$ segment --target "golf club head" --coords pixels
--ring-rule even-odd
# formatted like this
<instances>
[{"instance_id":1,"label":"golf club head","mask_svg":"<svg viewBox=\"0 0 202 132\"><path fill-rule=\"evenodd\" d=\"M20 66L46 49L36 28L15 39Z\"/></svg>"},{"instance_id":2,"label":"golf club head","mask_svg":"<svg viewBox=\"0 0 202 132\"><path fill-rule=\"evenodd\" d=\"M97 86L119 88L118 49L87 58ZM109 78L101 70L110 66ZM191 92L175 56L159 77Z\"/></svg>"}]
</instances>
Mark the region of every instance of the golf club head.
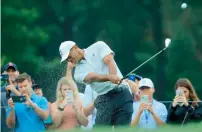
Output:
<instances>
[{"instance_id":1,"label":"golf club head","mask_svg":"<svg viewBox=\"0 0 202 132\"><path fill-rule=\"evenodd\" d=\"M165 41L165 48L167 48L171 43L171 39L170 38L166 38Z\"/></svg>"}]
</instances>

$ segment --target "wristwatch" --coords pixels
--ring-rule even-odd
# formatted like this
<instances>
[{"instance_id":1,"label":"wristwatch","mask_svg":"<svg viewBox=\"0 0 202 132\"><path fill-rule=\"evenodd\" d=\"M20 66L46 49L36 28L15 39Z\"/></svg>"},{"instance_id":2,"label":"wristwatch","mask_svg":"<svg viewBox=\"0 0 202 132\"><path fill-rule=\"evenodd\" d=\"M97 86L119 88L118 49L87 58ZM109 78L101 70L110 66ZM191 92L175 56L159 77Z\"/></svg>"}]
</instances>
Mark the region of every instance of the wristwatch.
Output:
<instances>
[{"instance_id":1,"label":"wristwatch","mask_svg":"<svg viewBox=\"0 0 202 132\"><path fill-rule=\"evenodd\" d=\"M63 111L64 111L64 108L58 107L58 110Z\"/></svg>"}]
</instances>

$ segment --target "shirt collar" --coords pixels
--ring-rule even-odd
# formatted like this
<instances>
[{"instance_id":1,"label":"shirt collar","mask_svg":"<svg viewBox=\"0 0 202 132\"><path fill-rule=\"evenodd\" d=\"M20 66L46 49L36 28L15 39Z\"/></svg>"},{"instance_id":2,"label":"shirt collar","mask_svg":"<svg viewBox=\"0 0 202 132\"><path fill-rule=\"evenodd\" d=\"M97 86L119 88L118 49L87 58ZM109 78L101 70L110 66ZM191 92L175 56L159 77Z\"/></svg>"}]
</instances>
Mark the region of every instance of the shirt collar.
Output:
<instances>
[{"instance_id":1,"label":"shirt collar","mask_svg":"<svg viewBox=\"0 0 202 132\"><path fill-rule=\"evenodd\" d=\"M37 96L32 90L30 98L31 100L35 98Z\"/></svg>"},{"instance_id":2,"label":"shirt collar","mask_svg":"<svg viewBox=\"0 0 202 132\"><path fill-rule=\"evenodd\" d=\"M83 49L84 51L84 59L83 59L78 63L81 63L86 60L87 60L87 49Z\"/></svg>"}]
</instances>

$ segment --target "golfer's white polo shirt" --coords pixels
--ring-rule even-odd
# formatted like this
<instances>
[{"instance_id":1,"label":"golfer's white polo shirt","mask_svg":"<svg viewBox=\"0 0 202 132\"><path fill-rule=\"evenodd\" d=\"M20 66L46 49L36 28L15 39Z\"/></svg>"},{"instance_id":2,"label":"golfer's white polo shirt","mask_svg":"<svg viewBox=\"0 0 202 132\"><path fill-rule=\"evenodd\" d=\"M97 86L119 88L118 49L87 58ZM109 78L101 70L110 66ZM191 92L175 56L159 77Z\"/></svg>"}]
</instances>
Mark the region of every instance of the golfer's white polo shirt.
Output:
<instances>
[{"instance_id":1,"label":"golfer's white polo shirt","mask_svg":"<svg viewBox=\"0 0 202 132\"><path fill-rule=\"evenodd\" d=\"M108 45L102 41L98 41L90 46L86 49L85 48L84 60L82 60L76 65L74 77L77 82L88 85L84 82L84 80L88 74L92 72L96 72L98 74L109 74L109 71L107 66L104 62L104 57L110 54L113 54L114 56L114 52L110 49ZM115 88L116 84L114 84L109 81L105 82L92 82L90 85L93 90L99 95L102 95ZM117 75L121 78L123 77L119 69L116 64L117 70Z\"/></svg>"}]
</instances>

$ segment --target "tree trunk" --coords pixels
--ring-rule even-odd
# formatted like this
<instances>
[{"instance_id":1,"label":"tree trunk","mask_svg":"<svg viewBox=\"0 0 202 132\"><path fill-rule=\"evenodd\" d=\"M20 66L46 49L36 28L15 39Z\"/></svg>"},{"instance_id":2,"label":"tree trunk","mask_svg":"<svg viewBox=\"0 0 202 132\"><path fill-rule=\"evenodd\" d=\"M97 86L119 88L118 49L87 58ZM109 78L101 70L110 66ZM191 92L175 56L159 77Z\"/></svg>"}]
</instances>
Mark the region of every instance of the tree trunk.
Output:
<instances>
[{"instance_id":1,"label":"tree trunk","mask_svg":"<svg viewBox=\"0 0 202 132\"><path fill-rule=\"evenodd\" d=\"M153 12L152 10L153 26L153 34L154 40L157 46L157 50L159 51L165 47L163 39L164 39L163 33L162 20L161 1L159 0L153 0L152 2ZM165 92L166 87L167 89L165 67L166 59L165 52L164 52L157 56L157 60L156 79L155 83L156 93L158 100L162 100L164 98Z\"/></svg>"}]
</instances>

